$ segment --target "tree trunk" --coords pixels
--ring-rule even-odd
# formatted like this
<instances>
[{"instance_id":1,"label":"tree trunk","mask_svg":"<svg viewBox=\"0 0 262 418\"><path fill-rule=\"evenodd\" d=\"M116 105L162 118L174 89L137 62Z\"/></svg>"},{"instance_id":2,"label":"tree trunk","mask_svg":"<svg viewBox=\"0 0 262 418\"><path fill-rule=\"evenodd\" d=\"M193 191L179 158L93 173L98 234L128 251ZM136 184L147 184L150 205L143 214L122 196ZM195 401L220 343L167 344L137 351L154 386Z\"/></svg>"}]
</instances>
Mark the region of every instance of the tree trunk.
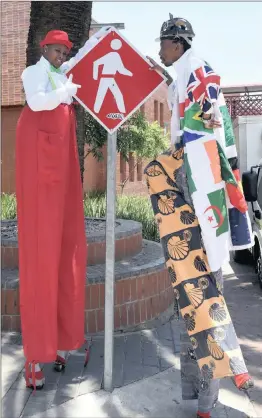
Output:
<instances>
[{"instance_id":1,"label":"tree trunk","mask_svg":"<svg viewBox=\"0 0 262 418\"><path fill-rule=\"evenodd\" d=\"M92 6L92 2L86 1L32 1L31 5L30 24L28 36L27 59L27 66L35 64L39 59L41 55L41 50L39 43L45 36L48 31L56 29L66 31L74 45L71 51L71 56L75 55L79 48L81 48L89 37L89 33L91 21ZM77 137L80 162L81 177L83 182L84 164L85 130L84 113L84 109L80 105L76 107L77 131Z\"/></svg>"}]
</instances>

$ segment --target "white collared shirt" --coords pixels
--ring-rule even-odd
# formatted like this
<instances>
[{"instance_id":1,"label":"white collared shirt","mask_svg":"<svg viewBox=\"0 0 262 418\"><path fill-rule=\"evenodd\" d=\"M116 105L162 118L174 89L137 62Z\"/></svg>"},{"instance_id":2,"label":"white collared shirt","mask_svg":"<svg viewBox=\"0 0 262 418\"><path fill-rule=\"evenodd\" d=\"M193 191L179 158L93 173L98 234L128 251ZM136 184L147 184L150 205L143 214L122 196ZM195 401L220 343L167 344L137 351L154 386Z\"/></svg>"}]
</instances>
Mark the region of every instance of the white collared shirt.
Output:
<instances>
[{"instance_id":1,"label":"white collared shirt","mask_svg":"<svg viewBox=\"0 0 262 418\"><path fill-rule=\"evenodd\" d=\"M34 65L27 67L23 72L21 77L25 93L27 103L31 110L36 111L53 110L62 103L68 104L72 104L72 96L69 95L64 86L68 79L65 74L69 70L95 45L97 44L99 39L105 34L108 28L104 27L92 36L78 52L73 58L63 64L60 68L61 74L51 70L51 64L42 56L40 60Z\"/></svg>"}]
</instances>

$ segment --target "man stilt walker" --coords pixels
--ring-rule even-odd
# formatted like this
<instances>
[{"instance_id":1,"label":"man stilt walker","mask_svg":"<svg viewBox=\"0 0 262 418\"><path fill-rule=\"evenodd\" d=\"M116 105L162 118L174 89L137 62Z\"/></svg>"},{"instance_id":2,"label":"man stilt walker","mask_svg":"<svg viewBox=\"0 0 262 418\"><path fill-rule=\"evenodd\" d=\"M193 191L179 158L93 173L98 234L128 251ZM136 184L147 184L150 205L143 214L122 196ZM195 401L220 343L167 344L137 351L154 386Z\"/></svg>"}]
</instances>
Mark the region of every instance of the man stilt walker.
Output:
<instances>
[{"instance_id":1,"label":"man stilt walker","mask_svg":"<svg viewBox=\"0 0 262 418\"><path fill-rule=\"evenodd\" d=\"M238 161L231 122L220 86L220 78L210 66L195 54L191 46L195 34L191 25L185 18L174 18L171 14L169 20L163 23L160 33L160 59L166 67L174 65L178 77L174 83L168 76L169 89L168 94L171 113L171 148L166 152L159 156L146 167L145 174L153 208L158 226L167 266L177 302L186 327L181 346L181 365L182 395L183 399L198 399L197 418L210 418L212 409L218 399L219 379L230 376L239 390L247 390L254 385L247 369L223 294L222 264L229 259L229 249L250 248L253 244L246 203L239 182ZM166 71L151 59L153 68L166 75ZM224 129L225 125L232 129Z\"/></svg>"}]
</instances>

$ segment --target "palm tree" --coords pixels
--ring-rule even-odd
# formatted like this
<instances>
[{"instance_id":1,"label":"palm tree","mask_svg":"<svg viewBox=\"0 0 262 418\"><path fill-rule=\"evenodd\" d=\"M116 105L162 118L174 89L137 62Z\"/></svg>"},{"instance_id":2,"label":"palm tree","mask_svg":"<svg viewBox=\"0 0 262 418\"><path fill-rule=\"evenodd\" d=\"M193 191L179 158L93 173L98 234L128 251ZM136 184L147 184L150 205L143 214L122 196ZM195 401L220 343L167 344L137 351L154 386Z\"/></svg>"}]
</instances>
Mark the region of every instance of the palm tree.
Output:
<instances>
[{"instance_id":1,"label":"palm tree","mask_svg":"<svg viewBox=\"0 0 262 418\"><path fill-rule=\"evenodd\" d=\"M71 52L73 56L89 37L89 33L91 21L92 6L92 2L88 1L31 1L30 25L28 35L27 58L27 66L35 64L39 60L41 53L39 43L49 30L57 29L65 31L69 34L70 39L74 45ZM80 106L76 106L77 132L78 147L80 162L81 177L83 182L84 164L85 127L84 116L84 109Z\"/></svg>"}]
</instances>

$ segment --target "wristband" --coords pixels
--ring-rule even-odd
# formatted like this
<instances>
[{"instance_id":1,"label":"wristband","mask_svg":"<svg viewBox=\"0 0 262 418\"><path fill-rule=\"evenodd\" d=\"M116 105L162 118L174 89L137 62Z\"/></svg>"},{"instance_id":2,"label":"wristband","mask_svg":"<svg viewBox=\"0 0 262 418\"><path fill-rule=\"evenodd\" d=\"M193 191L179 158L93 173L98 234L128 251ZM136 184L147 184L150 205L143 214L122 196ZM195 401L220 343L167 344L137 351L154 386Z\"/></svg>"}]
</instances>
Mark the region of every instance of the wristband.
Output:
<instances>
[{"instance_id":1,"label":"wristband","mask_svg":"<svg viewBox=\"0 0 262 418\"><path fill-rule=\"evenodd\" d=\"M167 80L166 81L169 86L173 81L173 80L169 73L168 73L165 69L162 73Z\"/></svg>"}]
</instances>

